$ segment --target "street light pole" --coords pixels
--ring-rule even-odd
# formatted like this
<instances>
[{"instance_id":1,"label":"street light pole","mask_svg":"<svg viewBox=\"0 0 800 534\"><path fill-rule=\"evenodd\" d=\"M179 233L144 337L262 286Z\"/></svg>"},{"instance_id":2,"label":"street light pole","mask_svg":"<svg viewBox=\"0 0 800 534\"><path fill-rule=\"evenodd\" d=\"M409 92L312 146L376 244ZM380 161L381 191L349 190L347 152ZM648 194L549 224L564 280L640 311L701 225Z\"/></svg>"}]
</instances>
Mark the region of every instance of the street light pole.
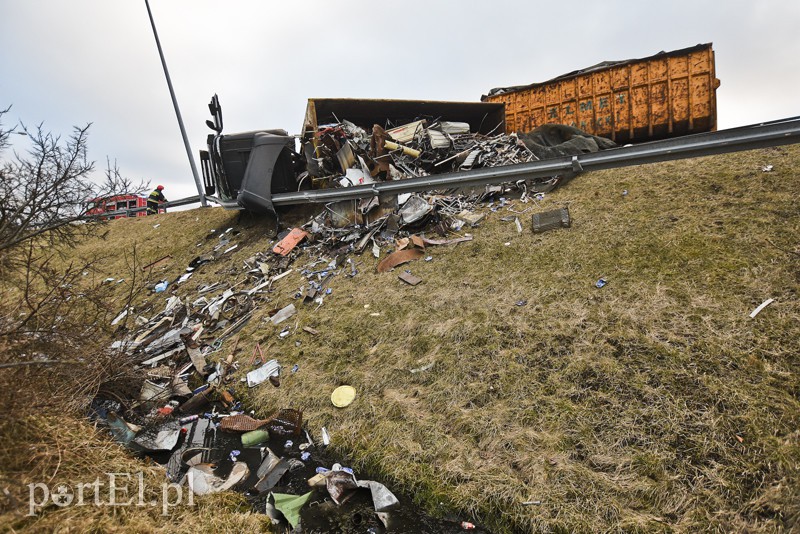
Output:
<instances>
[{"instance_id":1,"label":"street light pole","mask_svg":"<svg viewBox=\"0 0 800 534\"><path fill-rule=\"evenodd\" d=\"M208 206L205 196L205 191L194 161L182 118L164 56L148 0L145 0L145 2L152 28L164 72L171 97L187 154L200 199L200 203L204 207Z\"/></svg>"}]
</instances>

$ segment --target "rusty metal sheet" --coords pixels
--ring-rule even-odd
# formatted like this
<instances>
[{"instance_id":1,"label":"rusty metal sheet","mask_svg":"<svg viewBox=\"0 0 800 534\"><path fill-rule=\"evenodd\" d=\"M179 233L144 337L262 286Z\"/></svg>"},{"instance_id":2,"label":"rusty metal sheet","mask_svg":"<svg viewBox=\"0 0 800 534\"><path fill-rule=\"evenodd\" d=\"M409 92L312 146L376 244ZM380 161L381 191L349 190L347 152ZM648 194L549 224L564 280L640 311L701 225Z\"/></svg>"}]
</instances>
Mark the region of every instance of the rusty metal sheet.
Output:
<instances>
[{"instance_id":1,"label":"rusty metal sheet","mask_svg":"<svg viewBox=\"0 0 800 534\"><path fill-rule=\"evenodd\" d=\"M308 236L308 233L298 228L293 228L288 235L273 248L273 252L282 256L286 256L292 250L304 239Z\"/></svg>"},{"instance_id":2,"label":"rusty metal sheet","mask_svg":"<svg viewBox=\"0 0 800 534\"><path fill-rule=\"evenodd\" d=\"M401 264L420 259L423 255L423 251L419 249L407 249L392 253L385 258L379 263L377 268L378 272L386 272Z\"/></svg>"}]
</instances>

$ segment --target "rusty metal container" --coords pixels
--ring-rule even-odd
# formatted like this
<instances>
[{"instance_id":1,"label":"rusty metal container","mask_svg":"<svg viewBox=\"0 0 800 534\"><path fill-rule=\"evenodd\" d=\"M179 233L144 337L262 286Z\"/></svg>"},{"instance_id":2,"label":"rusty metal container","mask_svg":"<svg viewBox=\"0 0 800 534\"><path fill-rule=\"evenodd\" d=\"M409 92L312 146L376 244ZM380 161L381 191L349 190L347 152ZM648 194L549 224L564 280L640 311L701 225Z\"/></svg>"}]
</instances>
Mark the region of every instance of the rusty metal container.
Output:
<instances>
[{"instance_id":1,"label":"rusty metal container","mask_svg":"<svg viewBox=\"0 0 800 534\"><path fill-rule=\"evenodd\" d=\"M713 46L709 43L670 52L663 52L644 58L600 63L592 67L572 72L542 83L494 89L480 99L486 102L506 103L506 131L529 131L540 125L551 123L570 125L596 135L609 138L621 144L661 139L692 133L715 131L717 126L716 92L720 82L716 77Z\"/></svg>"}]
</instances>

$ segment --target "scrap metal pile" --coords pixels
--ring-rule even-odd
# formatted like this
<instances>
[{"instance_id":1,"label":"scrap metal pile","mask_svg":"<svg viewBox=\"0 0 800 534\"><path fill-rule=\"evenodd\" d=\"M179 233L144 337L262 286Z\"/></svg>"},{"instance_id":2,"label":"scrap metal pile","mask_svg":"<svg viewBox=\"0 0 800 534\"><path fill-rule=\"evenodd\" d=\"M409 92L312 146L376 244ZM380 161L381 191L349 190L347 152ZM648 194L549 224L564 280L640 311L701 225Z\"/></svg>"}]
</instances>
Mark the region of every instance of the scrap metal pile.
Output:
<instances>
[{"instance_id":1,"label":"scrap metal pile","mask_svg":"<svg viewBox=\"0 0 800 534\"><path fill-rule=\"evenodd\" d=\"M440 173L465 171L482 167L495 167L524 163L541 159L592 152L616 146L612 141L594 136L575 128L561 125L546 125L524 134L484 134L470 133L470 123L421 119L388 130L375 123L370 133L348 120L320 126L304 148L309 169L298 177L300 184L310 179L314 188L338 188L425 176ZM468 188L413 194L375 196L355 202L349 201L327 204L326 219L317 219L312 229L316 234L323 223L329 226L353 226L358 229L382 221L391 238L398 228L430 221L439 224L435 229L442 237L452 230L459 230L464 221L453 220L460 213L471 210L483 199L518 193L522 202L527 202L528 194L548 192L574 175L573 174L533 180L521 180L476 191ZM355 250L363 250L364 243L360 241Z\"/></svg>"},{"instance_id":2,"label":"scrap metal pile","mask_svg":"<svg viewBox=\"0 0 800 534\"><path fill-rule=\"evenodd\" d=\"M361 489L369 489L369 507L383 526L390 524L398 499L378 482L359 480L324 451L330 437L322 427L314 440L299 407L274 405L263 411L261 420L243 406L233 386L240 382L251 388L287 385L279 360L266 357L259 344L239 349L239 332L256 317L259 329L276 344L312 342L319 333L311 322L303 324L297 312L305 307L307 315L335 298L333 283L337 277L357 277L367 260L358 256L371 253L377 260L377 272L384 273L415 260L433 261L433 247L472 241L471 231L490 213L524 231L520 216L537 209L544 193L529 191L526 181L471 190L408 194L327 204L323 211L280 233L275 240L248 258L233 260L240 251L236 229L212 230L198 246L206 248L182 272L153 285L155 295L168 297L163 308L147 318L142 309L125 308L113 322L120 326L121 339L112 346L137 366L141 388L124 398L116 394L99 395L92 406L91 417L106 424L114 437L132 450L162 461L170 481L187 484L194 493L202 494L233 489L249 493L259 508L295 527L301 507L313 498L342 503ZM320 178L336 188L383 179L391 180L456 169L531 161L536 156L514 136L469 134L465 123L419 121L388 130L375 126L371 134L348 122L320 127L316 152ZM227 264L217 280L188 290L187 282L199 271L224 260ZM533 214L533 231L569 225L569 212L563 209L554 218L538 221L544 214ZM405 267L397 277L412 287L424 281ZM555 187L556 179L537 187ZM290 373L303 372L295 363ZM150 265L160 265L168 256Z\"/></svg>"},{"instance_id":3,"label":"scrap metal pile","mask_svg":"<svg viewBox=\"0 0 800 534\"><path fill-rule=\"evenodd\" d=\"M108 391L94 399L89 416L107 426L114 438L136 452L163 461L169 481L185 484L197 495L235 489L247 492L275 521L287 521L293 529L300 522L300 508L314 498L333 501L337 506L348 500L356 489L366 488L372 497L370 505L384 524L390 521L389 511L399 503L394 495L379 482L356 479L354 472L330 461L324 450L331 440L323 427L316 442L303 424L303 411L292 408L276 408L265 419L257 419L243 407L232 386L239 380L253 388L267 382L279 388L282 368L275 358L267 361L258 343L245 361L236 360L238 338L234 338L261 305L270 301L273 284L293 271L287 268L293 247L287 247L286 256L276 252L257 254L227 274L241 277L238 284L217 283L198 287L193 302L184 302L177 294L194 272L239 248L230 242L239 232L229 229L208 234L211 250L193 260L184 273L172 280L161 280L153 288L160 296L172 291L163 310L146 319L128 307L113 321L126 333L125 339L114 343L113 348L125 353L146 377L137 398L126 398ZM273 314L269 321L277 325L296 313L292 304ZM125 319L136 327L124 329ZM247 372L237 374L243 366Z\"/></svg>"},{"instance_id":4,"label":"scrap metal pile","mask_svg":"<svg viewBox=\"0 0 800 534\"><path fill-rule=\"evenodd\" d=\"M237 229L212 230L199 245L208 249L190 262L183 272L151 286L155 300L166 297L164 307L149 317L142 315L147 308L126 308L113 320L122 338L111 346L134 367L141 386L136 393L118 385L103 388L90 407L90 418L107 427L114 438L137 454L149 456L165 466L166 476L173 483L184 484L197 495L233 490L246 492L256 509L265 512L274 520L296 527L303 511L305 522L323 530L337 515L358 513L378 533L401 519L406 523L410 514L383 484L359 478L351 469L342 466L325 450L331 439L325 427L314 433L304 422L301 408L273 406L262 419L244 406L234 387L240 382L248 387L289 387L278 359L268 359L259 344L242 348L237 334L255 317L262 316L260 330L271 330L276 343L309 342L321 332L294 319L303 302L319 307L332 292L330 282L337 276L356 276L358 263L349 255L355 240L351 229L317 228L317 235L295 227L263 251L237 262L233 257L239 250ZM187 281L198 272L224 260L231 265L220 272L225 282L201 284L189 291ZM292 273L299 273L304 284L296 290L282 280ZM150 264L166 268L169 256ZM375 228L354 235L375 237ZM291 366L290 376L303 370L296 364ZM306 261L300 269L291 266L301 258ZM441 524L430 531L448 531ZM304 507L311 502L326 506ZM266 306L269 313L256 314Z\"/></svg>"},{"instance_id":5,"label":"scrap metal pile","mask_svg":"<svg viewBox=\"0 0 800 534\"><path fill-rule=\"evenodd\" d=\"M515 135L470 133L470 125L464 122L419 119L411 123L388 129L375 124L370 132L346 120L339 123L321 125L315 135L312 149L308 150L309 174L317 179L323 179L335 187L345 187L387 180L396 180L452 171L467 170L483 167L493 167L533 161L538 158Z\"/></svg>"}]
</instances>

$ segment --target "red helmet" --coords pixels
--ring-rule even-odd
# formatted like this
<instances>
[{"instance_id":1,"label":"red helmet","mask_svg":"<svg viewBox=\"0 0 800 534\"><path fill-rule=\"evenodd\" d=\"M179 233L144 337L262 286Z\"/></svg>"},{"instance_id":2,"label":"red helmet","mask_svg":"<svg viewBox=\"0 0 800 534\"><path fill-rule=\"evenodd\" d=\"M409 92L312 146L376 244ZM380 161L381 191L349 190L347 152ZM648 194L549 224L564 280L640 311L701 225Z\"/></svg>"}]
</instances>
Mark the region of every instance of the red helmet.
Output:
<instances>
[{"instance_id":1,"label":"red helmet","mask_svg":"<svg viewBox=\"0 0 800 534\"><path fill-rule=\"evenodd\" d=\"M164 189L164 186L162 185L158 185L156 189L160 191Z\"/></svg>"}]
</instances>

